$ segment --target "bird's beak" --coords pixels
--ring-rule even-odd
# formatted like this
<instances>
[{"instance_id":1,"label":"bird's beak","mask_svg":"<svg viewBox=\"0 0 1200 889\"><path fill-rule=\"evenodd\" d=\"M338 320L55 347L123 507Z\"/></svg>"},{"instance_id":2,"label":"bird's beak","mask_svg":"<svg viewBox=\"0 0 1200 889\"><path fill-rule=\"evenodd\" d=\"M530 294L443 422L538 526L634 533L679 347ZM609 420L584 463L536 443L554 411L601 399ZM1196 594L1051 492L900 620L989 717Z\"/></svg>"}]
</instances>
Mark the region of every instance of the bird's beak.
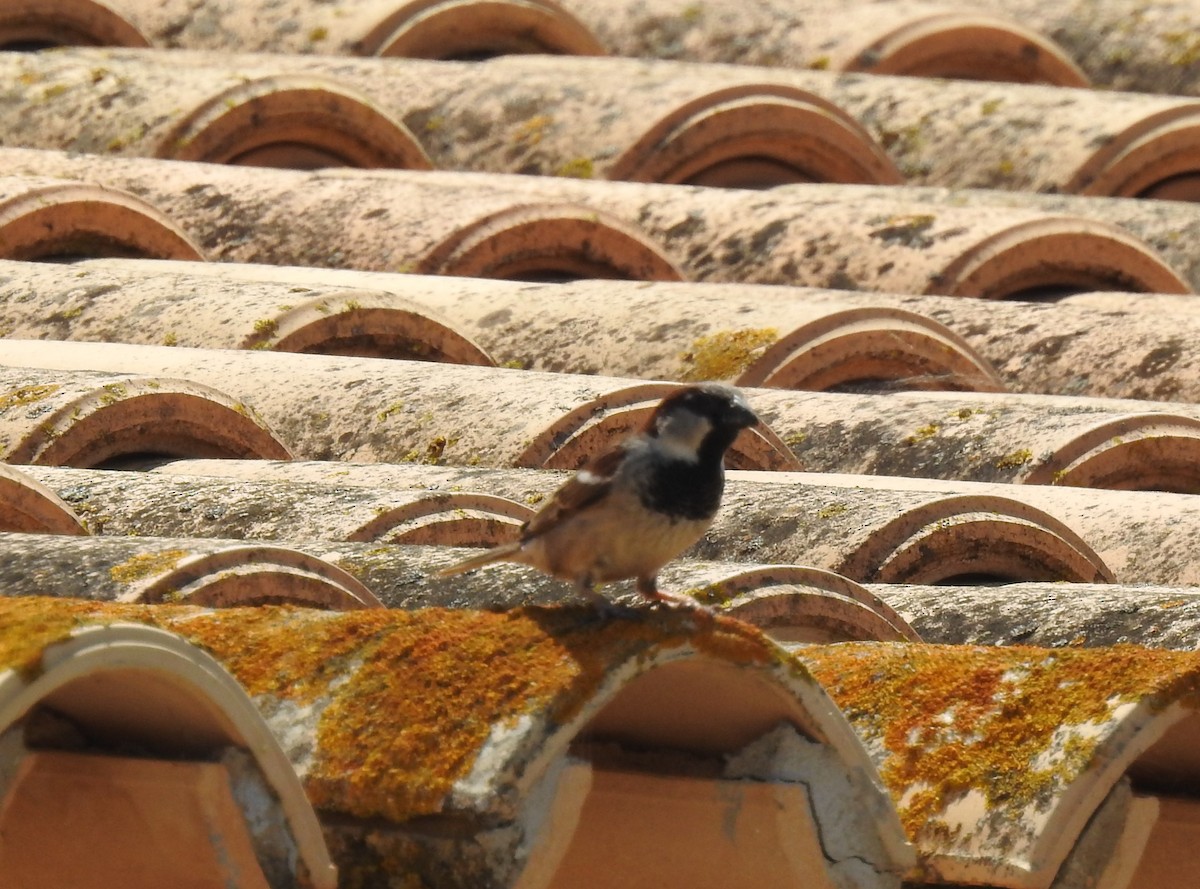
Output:
<instances>
[{"instance_id":1,"label":"bird's beak","mask_svg":"<svg viewBox=\"0 0 1200 889\"><path fill-rule=\"evenodd\" d=\"M755 413L747 406L739 404L734 406L729 416L729 422L738 429L752 427L758 424L759 420Z\"/></svg>"}]
</instances>

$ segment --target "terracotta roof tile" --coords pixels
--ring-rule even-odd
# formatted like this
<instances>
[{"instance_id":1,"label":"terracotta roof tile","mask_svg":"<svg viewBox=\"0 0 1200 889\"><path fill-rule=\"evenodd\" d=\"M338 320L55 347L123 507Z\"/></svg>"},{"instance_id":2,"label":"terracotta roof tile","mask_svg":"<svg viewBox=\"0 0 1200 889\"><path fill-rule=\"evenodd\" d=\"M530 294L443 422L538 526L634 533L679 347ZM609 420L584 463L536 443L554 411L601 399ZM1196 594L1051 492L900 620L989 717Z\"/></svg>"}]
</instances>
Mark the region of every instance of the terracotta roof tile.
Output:
<instances>
[{"instance_id":1,"label":"terracotta roof tile","mask_svg":"<svg viewBox=\"0 0 1200 889\"><path fill-rule=\"evenodd\" d=\"M1124 644L1195 651L1200 641L1200 598L1193 583L1175 586L1037 583L963 587L935 586L873 585L869 587L909 620L925 641L948 644L997 645L1017 644L1055 648L1097 647Z\"/></svg>"},{"instance_id":2,"label":"terracotta roof tile","mask_svg":"<svg viewBox=\"0 0 1200 889\"><path fill-rule=\"evenodd\" d=\"M85 340L228 349L255 349L427 360L482 365L495 364L487 352L440 314L428 300L423 304L381 290L321 285L299 286L283 282L256 285L243 281L225 281L195 274L206 264L190 265L190 274L182 274L167 266L83 267L79 264L11 263L0 260L0 332L11 338Z\"/></svg>"},{"instance_id":3,"label":"terracotta roof tile","mask_svg":"<svg viewBox=\"0 0 1200 889\"><path fill-rule=\"evenodd\" d=\"M204 258L201 250L185 232L147 203L130 194L114 188L44 177L2 176L0 180L0 234L4 259L51 259L84 256L139 256L149 258L191 260Z\"/></svg>"},{"instance_id":4,"label":"terracotta roof tile","mask_svg":"<svg viewBox=\"0 0 1200 889\"><path fill-rule=\"evenodd\" d=\"M179 263L179 291L205 286L186 278L201 276L239 282L249 300L252 282L283 282L316 290L331 288L388 293L422 306L483 346L501 364L532 369L671 379L705 376L731 378L744 384L810 389L845 388L987 390L990 363L1008 389L1033 393L1194 402L1200 400L1200 380L1196 379L1200 333L1190 336L1200 305L1189 296L1116 293L1075 294L1041 302L981 300L727 283L677 285L589 281L542 284L230 263ZM75 269L104 269L113 285L169 275L167 268L117 260L76 262ZM958 335L950 339L938 322ZM1177 333L1164 339L1164 327Z\"/></svg>"},{"instance_id":5,"label":"terracotta roof tile","mask_svg":"<svg viewBox=\"0 0 1200 889\"><path fill-rule=\"evenodd\" d=\"M0 354L0 454L6 462L88 467L150 455L288 458L291 453L258 418L251 407L212 388L186 380L135 374L109 374L84 371L68 375L13 366Z\"/></svg>"},{"instance_id":6,"label":"terracotta roof tile","mask_svg":"<svg viewBox=\"0 0 1200 889\"><path fill-rule=\"evenodd\" d=\"M352 575L330 563L287 547L253 543L203 540L194 537L171 539L147 534L134 537L81 537L64 540L50 534L0 534L3 566L0 575L3 596L50 596L133 603L183 603L213 607L277 604L290 604L339 610L380 607L374 594Z\"/></svg>"},{"instance_id":7,"label":"terracotta roof tile","mask_svg":"<svg viewBox=\"0 0 1200 889\"><path fill-rule=\"evenodd\" d=\"M992 201L970 206L928 202L903 190L844 185L788 186L762 192L459 173L343 170L300 173L93 156L85 159L49 152L4 148L0 156L15 171L83 177L130 190L188 224L195 237L215 259L516 278L607 277L654 279L733 280L1001 298L1029 293L1112 289L1184 293L1190 286L1148 246L1115 225L1086 218L1088 202L1075 204L1076 217L1008 207Z\"/></svg>"},{"instance_id":8,"label":"terracotta roof tile","mask_svg":"<svg viewBox=\"0 0 1200 889\"><path fill-rule=\"evenodd\" d=\"M0 850L0 867L44 884L104 884L106 855L155 856L120 836L122 787L158 786L156 827L202 823L232 851L221 864L205 841L176 843L191 872L220 882L235 857L252 885L332 885L331 853L344 885L820 885L866 889L965 883L1002 887L1187 885L1199 822L1194 656L1111 643L1194 647L1199 424L1191 342L1200 276L1200 210L1176 198L1196 197L1194 95L1187 62L1197 15L1183 6L1030 9L1013 0L983 12L918 3L800 4L503 2L169 3L22 1L0 15L0 42L152 42L195 51L79 50L9 58L9 136L98 154L0 148L0 251L7 260L122 255L253 261L298 269L214 269L116 261L56 267L0 261L0 449L8 460L107 467L104 472L39 465L0 474L0 832L47 848L61 811L37 800L69 797L90 824L53 863ZM719 517L691 556L663 570L663 586L710 603L721 616L651 608L617 619L576 604L570 587L513 564L453 579L428 576L472 546L504 540L563 477L544 468L572 468L634 427L679 380L736 379L767 424L731 452L731 473ZM104 155L118 152L262 164L388 163L469 170L291 171ZM1081 68L1101 83L1163 92L1155 95L880 76L886 72L1083 84ZM569 53L629 52L660 59L481 58L533 49ZM214 605L287 601L314 607L205 608L97 602L174 598ZM917 644L917 630L954 641L1037 642L1065 650ZM458 63L320 57L319 52L462 56Z\"/></svg>"},{"instance_id":9,"label":"terracotta roof tile","mask_svg":"<svg viewBox=\"0 0 1200 889\"><path fill-rule=\"evenodd\" d=\"M888 885L912 864L910 854L882 803L860 744L807 672L757 633L734 621L667 613L597 625L592 609L519 610L498 614L464 611L376 611L340 614L266 607L210 612L170 606L119 606L20 599L0 603L8 638L35 626L2 656L8 664L35 670L46 646L65 638L78 626L136 622L167 628L209 652L239 681L282 743L314 806L324 814L374 820L375 848L388 848L391 873L454 872L459 880L513 878L526 866L535 867L544 853L528 839L557 792L588 793L574 782L554 783L581 744L669 749L715 759L721 781L720 754L738 754L730 778L748 775L780 785L789 781L753 744L772 729L819 748L846 772L839 791L813 814L818 823L852 802L875 811L878 820L860 826L829 866L838 871L840 859L864 856L889 876L867 885ZM387 829L442 817L453 823L505 824L509 830L461 834L451 859L429 861L409 834ZM382 863L359 856L344 879L388 873ZM669 689L686 705L647 710L647 703ZM500 866L479 859L481 850L502 856ZM336 850L339 828L331 829Z\"/></svg>"},{"instance_id":10,"label":"terracotta roof tile","mask_svg":"<svg viewBox=\"0 0 1200 889\"><path fill-rule=\"evenodd\" d=\"M1130 646L1064 651L1014 647L947 647L870 643L814 648L799 656L827 686L866 741L933 882L989 882L1012 886L1044 885L1074 853L1095 855L1090 873L1112 869L1158 873L1170 841L1149 842L1123 852L1131 857L1110 856L1132 812L1107 823L1097 812L1130 806L1128 777L1147 773L1149 786L1161 792L1168 782L1193 783L1197 777L1195 757L1158 757L1159 748L1194 743L1197 664L1195 653L1149 651ZM1095 830L1108 849L1089 850L1087 831ZM1138 813L1149 832L1158 813ZM1151 801L1156 790L1137 788L1133 795Z\"/></svg>"}]
</instances>

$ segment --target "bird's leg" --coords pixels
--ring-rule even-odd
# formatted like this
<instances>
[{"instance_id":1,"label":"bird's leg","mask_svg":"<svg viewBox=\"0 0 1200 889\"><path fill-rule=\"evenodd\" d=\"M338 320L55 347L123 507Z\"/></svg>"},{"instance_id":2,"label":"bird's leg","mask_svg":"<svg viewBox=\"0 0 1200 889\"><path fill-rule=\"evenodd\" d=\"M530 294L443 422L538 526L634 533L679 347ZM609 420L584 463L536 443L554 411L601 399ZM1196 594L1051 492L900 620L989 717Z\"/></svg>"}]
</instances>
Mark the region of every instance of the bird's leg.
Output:
<instances>
[{"instance_id":1,"label":"bird's leg","mask_svg":"<svg viewBox=\"0 0 1200 889\"><path fill-rule=\"evenodd\" d=\"M689 597L665 593L657 589L657 576L638 577L636 581L636 591L655 604L662 604L668 607L675 607L707 613L712 613L712 609Z\"/></svg>"},{"instance_id":2,"label":"bird's leg","mask_svg":"<svg viewBox=\"0 0 1200 889\"><path fill-rule=\"evenodd\" d=\"M588 599L601 617L608 617L629 618L636 615L636 610L619 604L612 601L596 590L590 576L584 575L577 579L575 585L578 592Z\"/></svg>"}]
</instances>

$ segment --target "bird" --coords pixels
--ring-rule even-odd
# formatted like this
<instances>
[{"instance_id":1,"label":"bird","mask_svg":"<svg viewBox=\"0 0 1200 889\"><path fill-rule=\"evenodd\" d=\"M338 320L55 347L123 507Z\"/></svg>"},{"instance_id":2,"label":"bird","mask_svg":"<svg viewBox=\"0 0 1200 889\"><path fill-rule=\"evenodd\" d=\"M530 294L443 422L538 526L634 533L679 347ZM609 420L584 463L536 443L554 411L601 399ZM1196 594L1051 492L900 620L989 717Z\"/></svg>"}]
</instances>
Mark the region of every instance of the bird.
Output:
<instances>
[{"instance_id":1,"label":"bird","mask_svg":"<svg viewBox=\"0 0 1200 889\"><path fill-rule=\"evenodd\" d=\"M708 382L680 387L661 400L641 429L608 451L590 460L557 490L543 508L522 525L518 539L439 570L438 576L449 577L501 561L524 564L570 583L602 611L614 610L608 600L595 589L597 585L634 578L636 591L651 603L699 608L693 600L658 591L657 576L662 567L698 541L712 523L719 508L724 488L724 455L741 431L760 422L742 393L730 385Z\"/></svg>"}]
</instances>

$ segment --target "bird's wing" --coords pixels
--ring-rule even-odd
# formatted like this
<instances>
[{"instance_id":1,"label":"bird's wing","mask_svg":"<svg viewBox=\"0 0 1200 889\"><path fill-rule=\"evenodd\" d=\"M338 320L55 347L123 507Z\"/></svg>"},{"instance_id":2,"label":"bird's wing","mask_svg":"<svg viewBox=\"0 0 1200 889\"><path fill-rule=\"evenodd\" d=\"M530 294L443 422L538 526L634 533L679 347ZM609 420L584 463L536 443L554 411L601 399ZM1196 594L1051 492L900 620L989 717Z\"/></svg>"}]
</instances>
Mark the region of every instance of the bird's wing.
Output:
<instances>
[{"instance_id":1,"label":"bird's wing","mask_svg":"<svg viewBox=\"0 0 1200 889\"><path fill-rule=\"evenodd\" d=\"M617 448L589 462L557 490L549 502L526 523L522 533L522 540L528 540L541 535L564 522L610 493L613 478L626 456L625 449Z\"/></svg>"}]
</instances>

